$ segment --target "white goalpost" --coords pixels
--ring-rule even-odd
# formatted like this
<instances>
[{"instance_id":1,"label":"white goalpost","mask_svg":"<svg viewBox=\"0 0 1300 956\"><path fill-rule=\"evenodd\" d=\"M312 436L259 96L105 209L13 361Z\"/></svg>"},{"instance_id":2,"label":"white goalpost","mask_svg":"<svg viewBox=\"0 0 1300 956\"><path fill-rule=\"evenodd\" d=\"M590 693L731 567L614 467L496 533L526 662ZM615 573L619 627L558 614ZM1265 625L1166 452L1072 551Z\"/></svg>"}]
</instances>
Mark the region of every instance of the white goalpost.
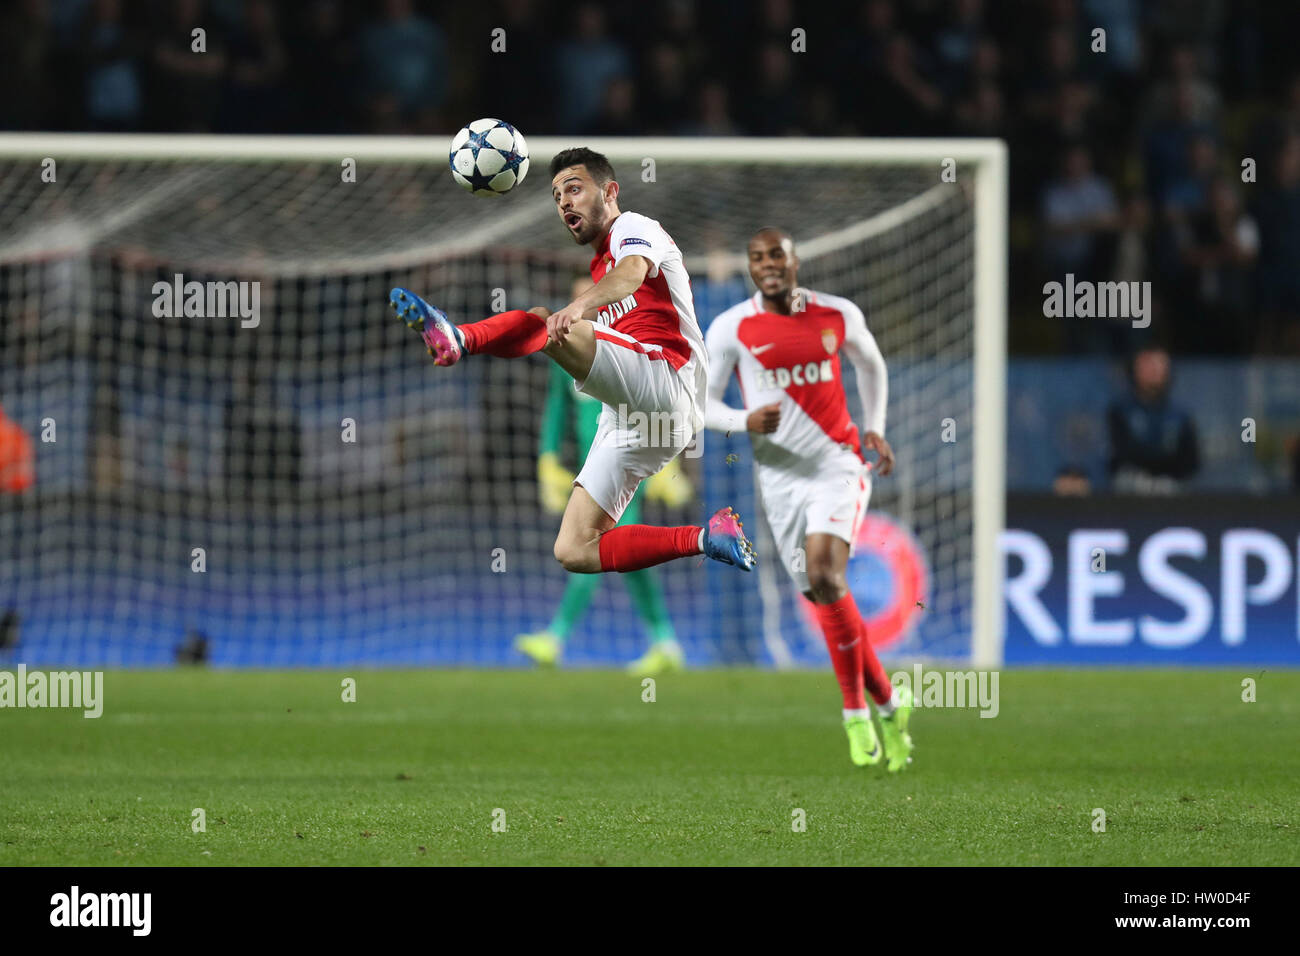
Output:
<instances>
[{"instance_id":1,"label":"white goalpost","mask_svg":"<svg viewBox=\"0 0 1300 956\"><path fill-rule=\"evenodd\" d=\"M549 157L580 144L605 152L618 172L623 206L660 220L686 255L701 325L751 292L743 245L760 226L777 225L795 235L803 285L851 298L861 306L891 369L887 433L898 459L895 477L876 481L871 507L913 536L926 564L925 604L885 653L998 667L1002 658L1001 535L1005 493L1007 153L1001 140L530 138L531 174L504 199L471 198L450 179L445 138L0 134L0 405L36 439L37 484L22 496L0 496L0 613L16 609L27 661L164 664L187 638L207 641L214 661L232 665L427 664L512 665L512 636L545 625L566 583L549 550L557 521L538 508L535 459L548 371L542 359L470 362L434 370L419 343L385 307L390 285L413 286L461 322L507 308L561 304L590 257L564 235L549 199ZM757 576L681 560L656 572L673 625L697 662L807 664L826 652L807 632L789 582L774 556ZM748 519L755 508L746 437L705 434L700 457L683 463L696 495L688 506L645 505L651 523L688 524L730 502ZM621 585L611 574L569 644L574 663L609 664L636 655L645 638ZM160 309L159 282L256 291L257 319ZM859 602L890 604L879 573L864 569Z\"/></svg>"}]
</instances>

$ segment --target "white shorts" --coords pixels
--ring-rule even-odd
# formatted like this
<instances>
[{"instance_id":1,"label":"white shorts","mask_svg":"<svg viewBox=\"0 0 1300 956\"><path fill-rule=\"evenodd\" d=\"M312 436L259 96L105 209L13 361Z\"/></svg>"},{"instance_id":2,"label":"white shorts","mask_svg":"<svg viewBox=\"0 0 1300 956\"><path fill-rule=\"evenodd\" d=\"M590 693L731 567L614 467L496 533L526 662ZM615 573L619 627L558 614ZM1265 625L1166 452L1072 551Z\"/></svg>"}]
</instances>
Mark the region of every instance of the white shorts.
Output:
<instances>
[{"instance_id":1,"label":"white shorts","mask_svg":"<svg viewBox=\"0 0 1300 956\"><path fill-rule=\"evenodd\" d=\"M675 371L658 345L646 345L607 327L598 326L595 358L586 380L575 383L575 390L604 402L595 437L576 481L611 518L618 522L641 481L656 473L688 446L702 424L700 405L705 386L705 373L696 357Z\"/></svg>"},{"instance_id":2,"label":"white shorts","mask_svg":"<svg viewBox=\"0 0 1300 956\"><path fill-rule=\"evenodd\" d=\"M760 466L758 483L766 517L782 562L799 591L803 593L810 589L806 568L805 540L809 534L822 533L833 535L849 543L851 553L856 534L866 513L872 485L869 469L853 455L852 460L839 461L807 477Z\"/></svg>"}]
</instances>

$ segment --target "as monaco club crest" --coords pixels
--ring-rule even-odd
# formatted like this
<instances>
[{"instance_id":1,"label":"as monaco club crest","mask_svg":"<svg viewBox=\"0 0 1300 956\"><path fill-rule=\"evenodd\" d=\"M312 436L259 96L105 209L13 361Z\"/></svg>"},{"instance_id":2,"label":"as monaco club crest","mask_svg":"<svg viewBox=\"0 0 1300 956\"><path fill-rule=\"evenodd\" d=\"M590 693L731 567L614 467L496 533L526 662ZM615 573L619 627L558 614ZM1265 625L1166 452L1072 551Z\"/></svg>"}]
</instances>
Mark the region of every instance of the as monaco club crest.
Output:
<instances>
[{"instance_id":1,"label":"as monaco club crest","mask_svg":"<svg viewBox=\"0 0 1300 956\"><path fill-rule=\"evenodd\" d=\"M825 349L828 354L834 354L836 349L837 341L836 337L832 329L823 329L821 333L822 341Z\"/></svg>"}]
</instances>

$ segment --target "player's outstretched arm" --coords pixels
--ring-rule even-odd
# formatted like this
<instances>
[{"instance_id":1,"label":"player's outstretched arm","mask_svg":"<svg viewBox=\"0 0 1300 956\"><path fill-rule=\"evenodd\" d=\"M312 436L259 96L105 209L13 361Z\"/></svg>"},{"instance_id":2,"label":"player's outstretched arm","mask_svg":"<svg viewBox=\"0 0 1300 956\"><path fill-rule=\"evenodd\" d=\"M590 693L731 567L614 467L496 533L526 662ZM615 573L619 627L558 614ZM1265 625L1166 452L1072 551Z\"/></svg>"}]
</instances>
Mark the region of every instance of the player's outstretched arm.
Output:
<instances>
[{"instance_id":1,"label":"player's outstretched arm","mask_svg":"<svg viewBox=\"0 0 1300 956\"><path fill-rule=\"evenodd\" d=\"M556 342L563 342L574 322L583 318L586 312L620 301L633 293L643 284L652 264L647 258L637 255L627 255L609 272L591 287L562 309L550 315L547 320L548 340Z\"/></svg>"}]
</instances>

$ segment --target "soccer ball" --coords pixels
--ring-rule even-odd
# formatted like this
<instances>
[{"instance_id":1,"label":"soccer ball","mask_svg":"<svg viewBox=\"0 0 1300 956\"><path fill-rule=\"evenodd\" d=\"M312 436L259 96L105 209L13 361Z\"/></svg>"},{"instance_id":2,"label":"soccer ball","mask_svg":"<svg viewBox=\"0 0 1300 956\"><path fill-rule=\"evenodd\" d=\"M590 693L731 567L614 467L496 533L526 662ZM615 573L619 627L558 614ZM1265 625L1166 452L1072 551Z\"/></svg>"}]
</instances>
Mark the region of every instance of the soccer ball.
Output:
<instances>
[{"instance_id":1,"label":"soccer ball","mask_svg":"<svg viewBox=\"0 0 1300 956\"><path fill-rule=\"evenodd\" d=\"M462 186L477 196L502 196L524 180L529 166L528 152L524 137L510 124L499 119L486 118L476 120L460 130L452 140L449 159L453 177Z\"/></svg>"}]
</instances>

